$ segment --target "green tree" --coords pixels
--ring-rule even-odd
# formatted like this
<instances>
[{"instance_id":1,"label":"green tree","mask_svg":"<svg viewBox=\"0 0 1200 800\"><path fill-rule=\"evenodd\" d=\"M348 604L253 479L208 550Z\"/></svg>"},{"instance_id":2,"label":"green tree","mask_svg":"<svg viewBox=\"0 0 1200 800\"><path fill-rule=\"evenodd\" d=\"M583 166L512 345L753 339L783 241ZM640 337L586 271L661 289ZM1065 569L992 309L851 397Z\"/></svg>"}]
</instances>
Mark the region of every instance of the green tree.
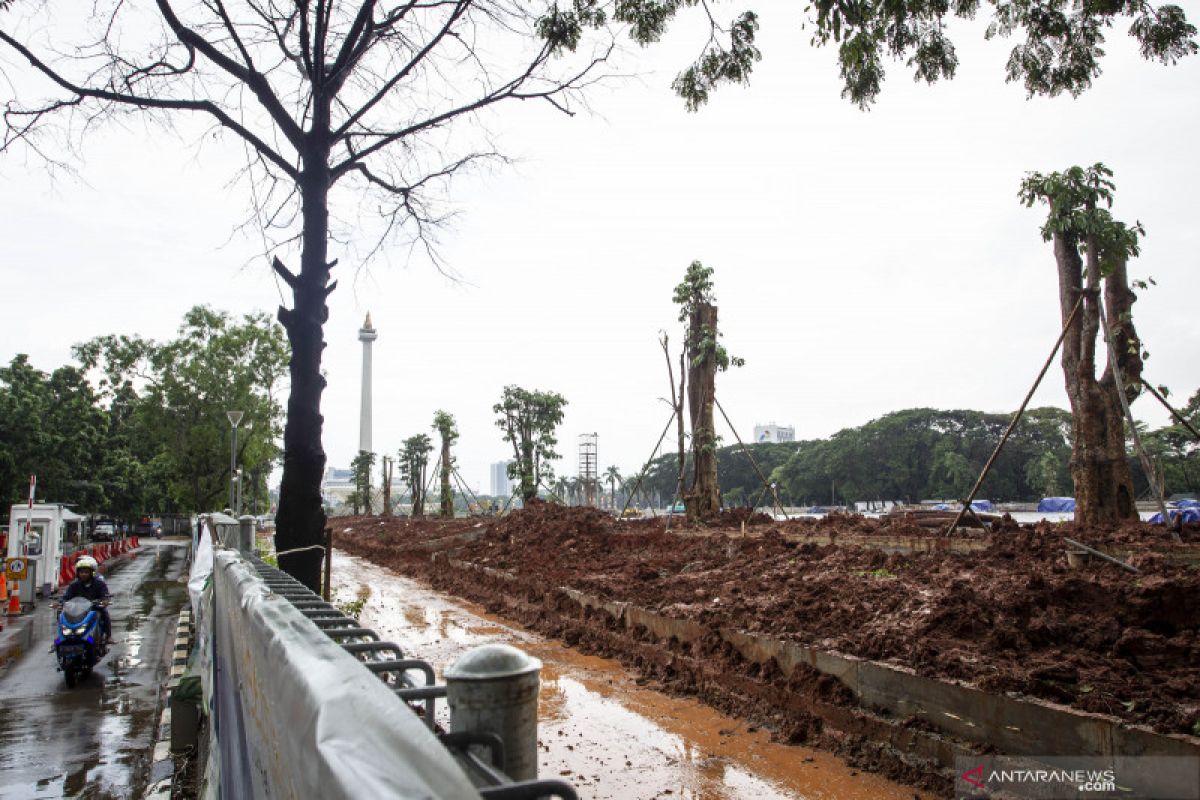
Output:
<instances>
[{"instance_id":1,"label":"green tree","mask_svg":"<svg viewBox=\"0 0 1200 800\"><path fill-rule=\"evenodd\" d=\"M433 447L429 436L425 434L418 434L404 440L398 456L403 478L409 487L413 517L424 517L425 491L425 480L429 454L432 452Z\"/></svg>"},{"instance_id":2,"label":"green tree","mask_svg":"<svg viewBox=\"0 0 1200 800\"><path fill-rule=\"evenodd\" d=\"M362 513L370 515L373 511L371 484L371 476L376 459L376 455L372 452L360 450L351 463L351 469L352 479L355 487L348 500L355 515Z\"/></svg>"},{"instance_id":3,"label":"green tree","mask_svg":"<svg viewBox=\"0 0 1200 800\"><path fill-rule=\"evenodd\" d=\"M1071 466L1076 502L1075 521L1084 527L1138 519L1134 489L1126 451L1126 430L1120 392L1131 403L1141 392L1142 351L1132 319L1133 292L1128 284L1127 261L1138 255L1143 230L1140 224L1129 226L1112 218L1110 211L1114 188L1111 171L1101 163L1088 168L1072 167L1062 173L1030 173L1021 184L1020 198L1028 207L1040 202L1049 205L1049 215L1041 230L1044 240L1053 242L1058 274L1060 310L1064 326L1071 320L1063 342L1061 362L1073 418L1073 448ZM1100 377L1096 378L1096 350L1104 311L1112 330L1113 346ZM1071 316L1082 298L1078 312Z\"/></svg>"},{"instance_id":4,"label":"green tree","mask_svg":"<svg viewBox=\"0 0 1200 800\"><path fill-rule=\"evenodd\" d=\"M550 471L550 462L561 457L553 450L557 444L555 432L563 417L567 400L557 393L526 389L513 385L504 387L501 401L492 407L497 416L496 424L503 432L503 441L511 443L515 459L508 467L509 478L519 481L520 494L525 503L535 498L544 475Z\"/></svg>"},{"instance_id":5,"label":"green tree","mask_svg":"<svg viewBox=\"0 0 1200 800\"><path fill-rule=\"evenodd\" d=\"M930 478L931 493L936 497L958 499L966 496L976 475L966 457L956 449L952 441L944 439L935 445Z\"/></svg>"},{"instance_id":6,"label":"green tree","mask_svg":"<svg viewBox=\"0 0 1200 800\"><path fill-rule=\"evenodd\" d=\"M109 419L98 403L98 398L80 370L71 366L61 367L49 375L32 367L24 354L18 354L7 367L0 368L0 485L7 504L26 500L29 474L37 474L39 497L55 502L74 503L85 509L107 510L109 499L102 479L109 465L105 457L105 442Z\"/></svg>"},{"instance_id":7,"label":"green tree","mask_svg":"<svg viewBox=\"0 0 1200 800\"><path fill-rule=\"evenodd\" d=\"M229 445L232 432L225 413L230 409L243 411L238 437L237 463L261 485L248 489L266 494L265 481L278 452L277 441L281 432L282 410L277 398L287 368L288 348L282 329L261 312L244 315L240 320L201 305L187 312L175 339L161 344L141 337L101 336L73 348L84 369L99 371L101 392L130 410L124 433L141 443L134 450L153 454L146 466L146 475L165 484L166 494L180 511L208 511L226 495L230 480Z\"/></svg>"},{"instance_id":8,"label":"green tree","mask_svg":"<svg viewBox=\"0 0 1200 800\"><path fill-rule=\"evenodd\" d=\"M616 508L616 489L617 485L622 483L623 479L617 466L610 466L604 472L604 479L610 484L610 507L615 510Z\"/></svg>"},{"instance_id":9,"label":"green tree","mask_svg":"<svg viewBox=\"0 0 1200 800\"><path fill-rule=\"evenodd\" d=\"M454 502L450 479L453 462L451 454L451 446L457 440L459 435L454 417L450 413L438 409L434 416L433 427L439 434L441 443L440 472L441 487L440 492L440 516L451 519L454 515Z\"/></svg>"}]
</instances>

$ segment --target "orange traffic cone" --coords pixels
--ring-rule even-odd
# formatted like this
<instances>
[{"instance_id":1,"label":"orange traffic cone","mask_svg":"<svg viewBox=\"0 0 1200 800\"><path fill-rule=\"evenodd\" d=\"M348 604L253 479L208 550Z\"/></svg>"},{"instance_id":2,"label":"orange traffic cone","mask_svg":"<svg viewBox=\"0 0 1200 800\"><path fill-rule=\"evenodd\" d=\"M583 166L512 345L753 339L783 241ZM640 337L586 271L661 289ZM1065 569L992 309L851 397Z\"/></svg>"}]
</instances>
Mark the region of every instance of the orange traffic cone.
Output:
<instances>
[{"instance_id":1,"label":"orange traffic cone","mask_svg":"<svg viewBox=\"0 0 1200 800\"><path fill-rule=\"evenodd\" d=\"M9 598L8 609L8 613L10 616L19 615L21 612L21 604L18 590L14 587L13 591Z\"/></svg>"}]
</instances>

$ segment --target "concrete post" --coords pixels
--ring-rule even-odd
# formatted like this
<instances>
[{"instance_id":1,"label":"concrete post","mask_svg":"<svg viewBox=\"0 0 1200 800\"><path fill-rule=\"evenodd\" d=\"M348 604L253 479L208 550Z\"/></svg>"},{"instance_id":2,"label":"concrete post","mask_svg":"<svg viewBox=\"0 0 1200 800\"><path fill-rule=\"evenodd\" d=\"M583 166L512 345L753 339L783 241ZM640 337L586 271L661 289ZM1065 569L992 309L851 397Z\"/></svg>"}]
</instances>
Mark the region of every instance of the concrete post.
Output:
<instances>
[{"instance_id":1,"label":"concrete post","mask_svg":"<svg viewBox=\"0 0 1200 800\"><path fill-rule=\"evenodd\" d=\"M447 701L451 714L451 732L484 732L497 734L504 743L506 758L505 773L515 781L534 780L537 776L537 703L541 661L511 646L492 643L472 649L459 658L445 673L447 684Z\"/></svg>"},{"instance_id":2,"label":"concrete post","mask_svg":"<svg viewBox=\"0 0 1200 800\"><path fill-rule=\"evenodd\" d=\"M250 515L244 515L239 518L239 529L236 549L244 555L253 555L255 551L255 529L256 518Z\"/></svg>"}]
</instances>

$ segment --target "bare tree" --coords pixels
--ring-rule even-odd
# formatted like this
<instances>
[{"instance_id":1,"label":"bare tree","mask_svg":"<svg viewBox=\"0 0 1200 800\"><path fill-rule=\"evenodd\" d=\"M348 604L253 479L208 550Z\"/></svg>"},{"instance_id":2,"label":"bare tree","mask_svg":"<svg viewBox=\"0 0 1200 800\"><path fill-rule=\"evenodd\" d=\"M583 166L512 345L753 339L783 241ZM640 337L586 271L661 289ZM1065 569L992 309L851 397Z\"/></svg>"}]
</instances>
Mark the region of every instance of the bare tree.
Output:
<instances>
[{"instance_id":1,"label":"bare tree","mask_svg":"<svg viewBox=\"0 0 1200 800\"><path fill-rule=\"evenodd\" d=\"M284 439L284 463L276 540L282 567L314 590L318 587L324 522L319 483L324 469L321 363L330 281L330 200L335 185L346 198L372 197L385 227L370 252L397 238L432 255L432 235L445 216L438 204L450 179L469 167L499 156L479 132L479 115L504 100L542 100L569 114L612 50L611 38L601 33L591 49L579 47L588 30L604 30L605 14L590 4L523 3L518 0L196 0L99 0L58 20L56 5L28 0L3 0L0 43L50 84L50 95L6 104L0 152L24 145L50 160L62 158L52 134L66 132L68 143L90 128L123 112L147 114L169 128L183 115L201 115L212 124L214 134L235 137L245 144L251 205L274 248L299 244L300 269L293 272L276 255L272 266L292 292L292 307L277 312L291 345L291 388Z\"/></svg>"}]
</instances>

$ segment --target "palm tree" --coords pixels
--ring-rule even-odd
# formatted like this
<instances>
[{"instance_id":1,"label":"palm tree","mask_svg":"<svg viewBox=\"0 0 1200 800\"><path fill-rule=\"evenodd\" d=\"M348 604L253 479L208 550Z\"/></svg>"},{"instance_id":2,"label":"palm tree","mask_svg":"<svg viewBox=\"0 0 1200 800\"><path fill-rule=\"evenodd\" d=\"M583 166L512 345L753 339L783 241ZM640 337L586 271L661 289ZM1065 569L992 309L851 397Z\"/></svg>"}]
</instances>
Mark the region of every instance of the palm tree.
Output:
<instances>
[{"instance_id":1,"label":"palm tree","mask_svg":"<svg viewBox=\"0 0 1200 800\"><path fill-rule=\"evenodd\" d=\"M616 466L609 466L602 475L610 483L610 506L612 510L616 510L615 486L623 480Z\"/></svg>"}]
</instances>

